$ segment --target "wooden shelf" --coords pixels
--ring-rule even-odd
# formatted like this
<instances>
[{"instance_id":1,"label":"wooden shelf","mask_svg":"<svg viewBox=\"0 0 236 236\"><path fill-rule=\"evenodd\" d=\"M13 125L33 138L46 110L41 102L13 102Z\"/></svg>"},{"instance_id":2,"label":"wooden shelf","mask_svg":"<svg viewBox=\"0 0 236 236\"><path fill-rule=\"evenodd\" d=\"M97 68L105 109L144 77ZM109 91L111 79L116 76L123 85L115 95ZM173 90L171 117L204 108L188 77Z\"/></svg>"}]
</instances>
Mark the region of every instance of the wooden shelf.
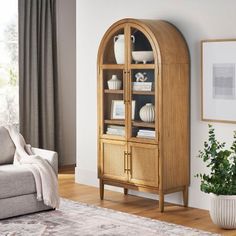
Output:
<instances>
[{"instance_id":1,"label":"wooden shelf","mask_svg":"<svg viewBox=\"0 0 236 236\"><path fill-rule=\"evenodd\" d=\"M143 143L152 144L156 144L157 143L156 138L144 138L136 137L132 137L131 136L130 141L140 143L140 142Z\"/></svg>"},{"instance_id":2,"label":"wooden shelf","mask_svg":"<svg viewBox=\"0 0 236 236\"><path fill-rule=\"evenodd\" d=\"M101 67L103 69L119 69L123 70L125 68L124 64L102 64Z\"/></svg>"},{"instance_id":3,"label":"wooden shelf","mask_svg":"<svg viewBox=\"0 0 236 236\"><path fill-rule=\"evenodd\" d=\"M155 95L155 92L153 91L132 91L132 94L139 95Z\"/></svg>"},{"instance_id":4,"label":"wooden shelf","mask_svg":"<svg viewBox=\"0 0 236 236\"><path fill-rule=\"evenodd\" d=\"M130 64L130 69L155 69L155 64ZM125 69L125 68L124 64L102 64L101 67L101 69L121 69L121 70Z\"/></svg>"},{"instance_id":5,"label":"wooden shelf","mask_svg":"<svg viewBox=\"0 0 236 236\"><path fill-rule=\"evenodd\" d=\"M155 128L155 123L151 123L139 121L132 121L132 125L136 127L140 127L151 128Z\"/></svg>"},{"instance_id":6,"label":"wooden shelf","mask_svg":"<svg viewBox=\"0 0 236 236\"><path fill-rule=\"evenodd\" d=\"M106 89L105 88L104 93L113 94L122 94L125 92L122 90L114 90Z\"/></svg>"},{"instance_id":7,"label":"wooden shelf","mask_svg":"<svg viewBox=\"0 0 236 236\"><path fill-rule=\"evenodd\" d=\"M125 121L124 120L120 120L114 119L112 120L105 120L104 123L107 124L120 125L125 125Z\"/></svg>"},{"instance_id":8,"label":"wooden shelf","mask_svg":"<svg viewBox=\"0 0 236 236\"><path fill-rule=\"evenodd\" d=\"M155 69L155 64L130 64L130 68L133 69Z\"/></svg>"}]
</instances>

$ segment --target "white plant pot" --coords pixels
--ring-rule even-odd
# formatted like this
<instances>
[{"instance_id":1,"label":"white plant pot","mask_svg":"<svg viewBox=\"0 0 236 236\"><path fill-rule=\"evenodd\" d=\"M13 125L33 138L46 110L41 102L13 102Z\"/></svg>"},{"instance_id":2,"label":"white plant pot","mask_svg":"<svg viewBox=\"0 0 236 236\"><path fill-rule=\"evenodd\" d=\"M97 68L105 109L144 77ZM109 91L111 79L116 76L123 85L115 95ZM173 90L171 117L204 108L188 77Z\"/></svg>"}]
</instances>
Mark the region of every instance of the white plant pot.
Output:
<instances>
[{"instance_id":1,"label":"white plant pot","mask_svg":"<svg viewBox=\"0 0 236 236\"><path fill-rule=\"evenodd\" d=\"M151 104L153 103L147 103L146 105L141 108L139 112L140 118L142 121L147 122L153 122L155 119L155 110L153 105Z\"/></svg>"},{"instance_id":2,"label":"white plant pot","mask_svg":"<svg viewBox=\"0 0 236 236\"><path fill-rule=\"evenodd\" d=\"M210 195L210 215L213 222L215 224L222 228L227 229L235 229L236 227L236 195L220 195L218 196L212 193Z\"/></svg>"}]
</instances>

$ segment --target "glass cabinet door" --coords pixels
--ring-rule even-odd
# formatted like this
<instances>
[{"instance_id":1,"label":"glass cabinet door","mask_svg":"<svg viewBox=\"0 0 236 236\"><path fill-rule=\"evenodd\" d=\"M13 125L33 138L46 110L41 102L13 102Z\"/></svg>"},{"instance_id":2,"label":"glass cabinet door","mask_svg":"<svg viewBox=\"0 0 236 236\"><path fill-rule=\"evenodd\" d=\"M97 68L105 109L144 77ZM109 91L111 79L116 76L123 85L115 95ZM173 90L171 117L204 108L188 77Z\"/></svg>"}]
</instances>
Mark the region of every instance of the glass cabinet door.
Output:
<instances>
[{"instance_id":1,"label":"glass cabinet door","mask_svg":"<svg viewBox=\"0 0 236 236\"><path fill-rule=\"evenodd\" d=\"M155 69L131 69L131 76L130 80L131 82L130 86L131 98L133 102L134 100L133 107L135 104L135 118L131 122L131 137L140 138L150 139L151 140L156 138L155 130L155 122L156 118L155 103ZM139 80L140 77L146 79L145 82Z\"/></svg>"},{"instance_id":2,"label":"glass cabinet door","mask_svg":"<svg viewBox=\"0 0 236 236\"><path fill-rule=\"evenodd\" d=\"M107 137L116 139L136 141L140 140L146 142L156 142L157 136L157 89L158 73L157 62L153 55L153 49L151 45L150 40L141 30L135 27L126 25L113 32L107 37L102 57L102 63L99 69L99 77L100 95L99 101L101 101L100 108L100 121L100 134L103 138Z\"/></svg>"},{"instance_id":3,"label":"glass cabinet door","mask_svg":"<svg viewBox=\"0 0 236 236\"><path fill-rule=\"evenodd\" d=\"M125 28L121 26L121 28L113 32L108 36L110 37L106 39L106 45L103 51L103 56L102 60L104 65L124 65L126 62L126 49L127 51L126 42L126 32Z\"/></svg>"},{"instance_id":4,"label":"glass cabinet door","mask_svg":"<svg viewBox=\"0 0 236 236\"><path fill-rule=\"evenodd\" d=\"M124 27L121 28L111 33L107 39L106 46L103 51L102 59L103 63L99 69L99 80L100 92L99 96L101 96L99 100L101 101L100 108L100 118L101 122L100 127L100 134L104 139L105 137L124 140L127 136L127 110L126 95L127 81L126 68L127 54L126 31Z\"/></svg>"},{"instance_id":5,"label":"glass cabinet door","mask_svg":"<svg viewBox=\"0 0 236 236\"><path fill-rule=\"evenodd\" d=\"M121 69L103 69L102 74L103 85L102 94L103 98L102 111L103 128L102 133L104 135L118 136L115 138L121 138L121 139L126 137L126 109L127 111L125 100L125 89L124 91L126 81L125 80L124 71Z\"/></svg>"},{"instance_id":6,"label":"glass cabinet door","mask_svg":"<svg viewBox=\"0 0 236 236\"><path fill-rule=\"evenodd\" d=\"M129 54L129 79L128 77L129 85L129 98L130 102L129 111L129 138L134 141L140 139L143 141L151 142L155 142L157 135L156 125L157 117L156 105L157 101L157 66L153 54L153 50L151 45L147 37L139 30L137 28L131 27L130 30L131 37Z\"/></svg>"}]
</instances>

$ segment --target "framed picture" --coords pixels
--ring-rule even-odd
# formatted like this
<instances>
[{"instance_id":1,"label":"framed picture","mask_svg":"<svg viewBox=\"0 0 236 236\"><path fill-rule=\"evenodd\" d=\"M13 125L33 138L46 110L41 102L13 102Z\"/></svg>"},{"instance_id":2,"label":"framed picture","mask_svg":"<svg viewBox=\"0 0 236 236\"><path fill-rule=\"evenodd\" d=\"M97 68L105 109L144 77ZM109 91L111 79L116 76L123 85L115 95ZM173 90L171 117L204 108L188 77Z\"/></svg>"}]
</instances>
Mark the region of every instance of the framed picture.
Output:
<instances>
[{"instance_id":1,"label":"framed picture","mask_svg":"<svg viewBox=\"0 0 236 236\"><path fill-rule=\"evenodd\" d=\"M125 119L125 104L123 100L112 100L111 109L111 119ZM132 104L132 120L134 119L135 113L135 102L133 99Z\"/></svg>"},{"instance_id":2,"label":"framed picture","mask_svg":"<svg viewBox=\"0 0 236 236\"><path fill-rule=\"evenodd\" d=\"M236 56L236 38L231 40L218 40L202 41L201 45L202 57L202 120L207 121L225 122L232 123L236 123Z\"/></svg>"}]
</instances>

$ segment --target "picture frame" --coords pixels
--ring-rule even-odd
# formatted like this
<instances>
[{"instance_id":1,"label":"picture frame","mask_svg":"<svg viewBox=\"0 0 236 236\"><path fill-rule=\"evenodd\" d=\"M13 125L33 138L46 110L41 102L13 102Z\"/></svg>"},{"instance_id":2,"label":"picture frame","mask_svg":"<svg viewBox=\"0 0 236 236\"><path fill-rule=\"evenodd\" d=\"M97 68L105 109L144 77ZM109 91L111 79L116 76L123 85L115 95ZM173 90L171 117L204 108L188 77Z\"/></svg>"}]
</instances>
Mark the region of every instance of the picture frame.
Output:
<instances>
[{"instance_id":1,"label":"picture frame","mask_svg":"<svg viewBox=\"0 0 236 236\"><path fill-rule=\"evenodd\" d=\"M125 104L123 100L112 100L111 107L111 119L125 119ZM134 120L135 116L135 110L136 102L134 99L132 102L132 120Z\"/></svg>"},{"instance_id":2,"label":"picture frame","mask_svg":"<svg viewBox=\"0 0 236 236\"><path fill-rule=\"evenodd\" d=\"M203 121L218 122L232 123L236 123L236 56L236 39L226 39L222 40L207 40L201 41L201 117Z\"/></svg>"}]
</instances>

